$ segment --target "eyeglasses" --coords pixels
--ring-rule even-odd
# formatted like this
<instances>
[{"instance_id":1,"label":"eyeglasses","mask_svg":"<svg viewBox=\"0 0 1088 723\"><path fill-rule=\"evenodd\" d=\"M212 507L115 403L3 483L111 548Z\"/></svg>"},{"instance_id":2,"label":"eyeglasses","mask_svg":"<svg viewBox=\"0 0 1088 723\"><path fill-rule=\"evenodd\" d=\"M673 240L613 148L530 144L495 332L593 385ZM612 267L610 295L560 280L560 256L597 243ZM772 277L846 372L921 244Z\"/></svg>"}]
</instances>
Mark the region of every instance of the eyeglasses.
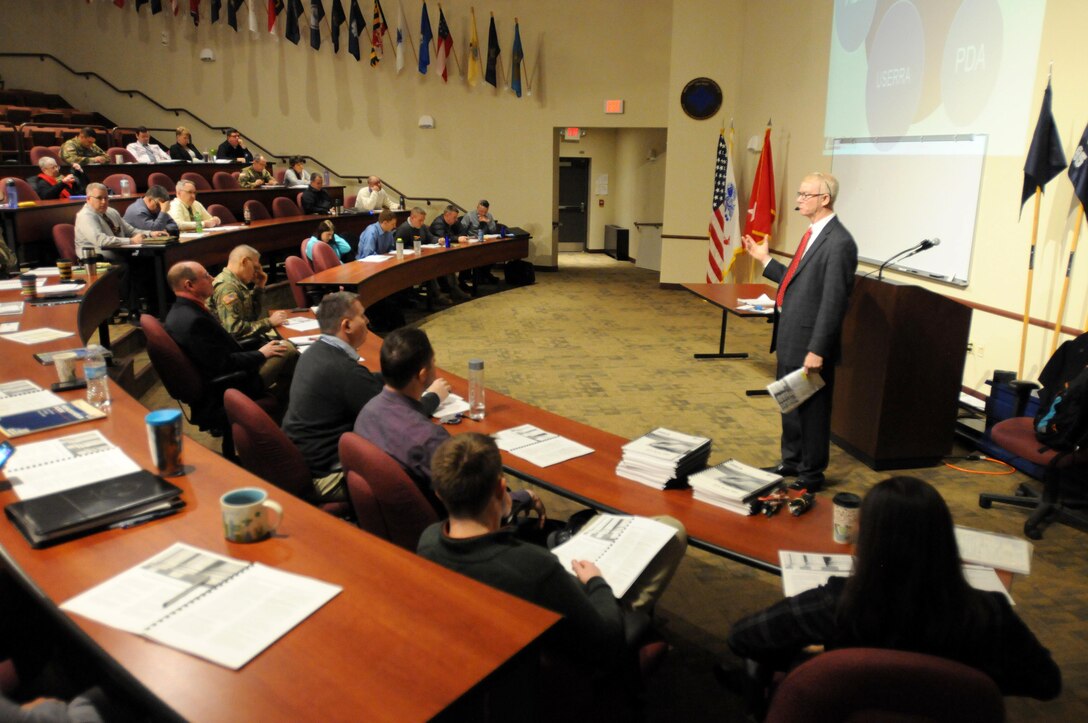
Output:
<instances>
[{"instance_id":1,"label":"eyeglasses","mask_svg":"<svg viewBox=\"0 0 1088 723\"><path fill-rule=\"evenodd\" d=\"M813 193L797 192L797 198L806 200L810 198L818 197L829 194L824 193Z\"/></svg>"},{"instance_id":2,"label":"eyeglasses","mask_svg":"<svg viewBox=\"0 0 1088 723\"><path fill-rule=\"evenodd\" d=\"M106 201L108 200L108 196L102 196L90 195L89 194L88 199L98 201Z\"/></svg>"}]
</instances>

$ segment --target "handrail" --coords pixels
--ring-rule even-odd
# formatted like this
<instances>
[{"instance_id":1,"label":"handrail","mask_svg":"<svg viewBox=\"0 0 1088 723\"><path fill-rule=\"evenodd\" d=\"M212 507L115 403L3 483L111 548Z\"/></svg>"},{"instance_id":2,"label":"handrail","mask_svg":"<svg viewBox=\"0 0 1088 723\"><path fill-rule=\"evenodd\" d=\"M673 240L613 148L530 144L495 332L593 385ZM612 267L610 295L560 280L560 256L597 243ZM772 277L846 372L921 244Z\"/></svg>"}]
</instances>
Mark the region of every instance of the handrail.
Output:
<instances>
[{"instance_id":1,"label":"handrail","mask_svg":"<svg viewBox=\"0 0 1088 723\"><path fill-rule=\"evenodd\" d=\"M634 226L639 229L644 226L649 227L658 228L662 228L664 222L639 222L634 222Z\"/></svg>"},{"instance_id":2,"label":"handrail","mask_svg":"<svg viewBox=\"0 0 1088 723\"><path fill-rule=\"evenodd\" d=\"M209 122L186 108L174 107L167 107L138 89L121 89L95 71L79 71L71 67L66 63L52 54L36 52L32 53L22 52L0 52L0 58L36 58L43 62L50 60L54 62L70 73L88 80L95 78L117 93L128 95L129 97L138 96L162 111L179 116L184 113L206 127L223 133L236 126L230 125L217 125ZM350 179L359 179L367 177L353 174L341 174L325 163L311 156L305 156L338 177ZM252 144L265 151L266 156L280 158L289 158L289 155L270 152L269 147L248 136Z\"/></svg>"},{"instance_id":3,"label":"handrail","mask_svg":"<svg viewBox=\"0 0 1088 723\"><path fill-rule=\"evenodd\" d=\"M215 125L205 120L186 108L167 107L138 89L121 89L95 71L80 71L76 70L60 59L50 53L34 52L0 52L0 58L36 58L42 62L51 60L72 74L88 80L92 78L97 79L116 93L125 94L131 97L138 96L159 109L177 116L184 113L206 127L223 133L236 126ZM346 174L336 171L328 164L310 155L273 153L267 146L247 136L253 145L264 151L267 157L282 159L284 163L295 155L312 161L338 178L351 180L361 183L371 174ZM383 185L400 196L402 200L424 200L429 203L432 198L408 196L394 186L390 184L383 178ZM449 199L434 197L434 201L444 201L455 206L463 212L466 208Z\"/></svg>"}]
</instances>

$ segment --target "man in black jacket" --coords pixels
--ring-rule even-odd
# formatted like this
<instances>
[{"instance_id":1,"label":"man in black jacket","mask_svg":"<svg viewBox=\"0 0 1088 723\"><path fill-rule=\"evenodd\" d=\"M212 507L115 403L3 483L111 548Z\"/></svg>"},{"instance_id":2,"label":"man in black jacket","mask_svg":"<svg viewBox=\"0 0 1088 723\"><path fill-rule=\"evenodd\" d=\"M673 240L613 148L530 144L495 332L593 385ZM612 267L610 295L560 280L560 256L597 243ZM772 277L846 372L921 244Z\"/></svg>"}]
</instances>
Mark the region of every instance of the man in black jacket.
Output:
<instances>
[{"instance_id":1,"label":"man in black jacket","mask_svg":"<svg viewBox=\"0 0 1088 723\"><path fill-rule=\"evenodd\" d=\"M301 203L302 211L307 214L328 214L333 205L333 199L323 187L324 181L322 175L315 173L311 177L309 186L302 192Z\"/></svg>"},{"instance_id":2,"label":"man in black jacket","mask_svg":"<svg viewBox=\"0 0 1088 723\"><path fill-rule=\"evenodd\" d=\"M246 351L223 327L216 316L207 309L206 302L211 296L213 278L201 264L191 261L175 263L167 273L167 281L177 298L166 317L164 327L194 365L203 378L207 380L236 371L245 372L248 382L242 389L252 396L257 396L267 390L275 394L282 404L288 397L293 366L268 364L269 360L284 356L290 347L279 340L271 341L252 351Z\"/></svg>"}]
</instances>

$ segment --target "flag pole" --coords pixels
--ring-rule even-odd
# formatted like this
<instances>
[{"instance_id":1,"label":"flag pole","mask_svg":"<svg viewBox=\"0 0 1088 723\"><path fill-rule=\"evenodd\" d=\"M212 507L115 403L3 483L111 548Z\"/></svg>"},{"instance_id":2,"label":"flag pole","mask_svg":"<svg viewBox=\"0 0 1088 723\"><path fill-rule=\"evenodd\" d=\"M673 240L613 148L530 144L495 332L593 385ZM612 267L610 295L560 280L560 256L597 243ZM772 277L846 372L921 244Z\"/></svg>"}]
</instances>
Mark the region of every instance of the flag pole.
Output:
<instances>
[{"instance_id":1,"label":"flag pole","mask_svg":"<svg viewBox=\"0 0 1088 723\"><path fill-rule=\"evenodd\" d=\"M1027 338L1029 327L1029 317L1033 280L1035 256L1042 191L1041 186L1036 186L1030 247L1024 312L1022 326L1022 334L1017 377L1022 379L1026 352Z\"/></svg>"},{"instance_id":2,"label":"flag pole","mask_svg":"<svg viewBox=\"0 0 1088 723\"><path fill-rule=\"evenodd\" d=\"M1050 354L1054 354L1057 348L1064 316L1070 282L1071 272L1079 239L1081 223L1084 213L1083 205L1078 203L1073 238L1069 254L1057 316L1054 327L1054 334L1051 345Z\"/></svg>"}]
</instances>

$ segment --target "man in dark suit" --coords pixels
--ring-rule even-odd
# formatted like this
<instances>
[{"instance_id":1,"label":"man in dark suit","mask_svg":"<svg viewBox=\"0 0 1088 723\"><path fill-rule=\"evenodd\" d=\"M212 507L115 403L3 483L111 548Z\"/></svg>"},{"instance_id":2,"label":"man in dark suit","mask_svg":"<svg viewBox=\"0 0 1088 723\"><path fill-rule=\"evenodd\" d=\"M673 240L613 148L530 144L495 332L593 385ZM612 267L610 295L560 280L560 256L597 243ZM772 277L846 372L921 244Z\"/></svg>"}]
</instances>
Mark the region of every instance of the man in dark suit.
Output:
<instances>
[{"instance_id":1,"label":"man in dark suit","mask_svg":"<svg viewBox=\"0 0 1088 723\"><path fill-rule=\"evenodd\" d=\"M165 320L164 327L193 363L204 380L237 371L245 372L249 380L243 391L255 396L268 389L286 406L293 366L281 365L270 361L284 356L289 350L288 345L279 340L267 342L258 349L247 351L232 337L205 304L213 292L213 278L200 263L189 261L176 263L167 273L167 281L177 298Z\"/></svg>"},{"instance_id":2,"label":"man in dark suit","mask_svg":"<svg viewBox=\"0 0 1088 723\"><path fill-rule=\"evenodd\" d=\"M840 357L840 332L857 266L857 247L851 235L838 219L833 209L838 190L838 181L831 174L811 173L802 180L797 197L797 210L809 220L810 224L789 266L771 258L769 249L749 236L742 238L746 251L764 266L763 276L779 284L771 350L777 353L777 379L803 367L807 373L820 373L826 386L795 410L782 416L781 461L774 471L785 476L798 476L790 488L817 491L822 488L829 457L831 410L835 365Z\"/></svg>"}]
</instances>

